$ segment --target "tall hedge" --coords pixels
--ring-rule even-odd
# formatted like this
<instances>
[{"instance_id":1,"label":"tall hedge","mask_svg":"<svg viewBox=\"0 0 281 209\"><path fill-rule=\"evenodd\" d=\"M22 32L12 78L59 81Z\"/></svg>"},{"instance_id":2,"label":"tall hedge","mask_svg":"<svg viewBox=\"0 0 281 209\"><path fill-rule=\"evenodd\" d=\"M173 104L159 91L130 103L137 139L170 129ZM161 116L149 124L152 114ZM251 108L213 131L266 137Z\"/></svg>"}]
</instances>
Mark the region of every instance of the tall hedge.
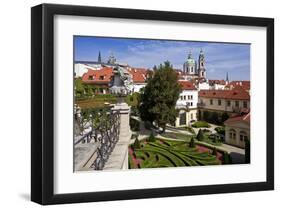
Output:
<instances>
[{"instance_id":1,"label":"tall hedge","mask_svg":"<svg viewBox=\"0 0 281 209\"><path fill-rule=\"evenodd\" d=\"M204 139L204 135L202 130L200 128L196 138L198 139L196 140L203 141Z\"/></svg>"}]
</instances>

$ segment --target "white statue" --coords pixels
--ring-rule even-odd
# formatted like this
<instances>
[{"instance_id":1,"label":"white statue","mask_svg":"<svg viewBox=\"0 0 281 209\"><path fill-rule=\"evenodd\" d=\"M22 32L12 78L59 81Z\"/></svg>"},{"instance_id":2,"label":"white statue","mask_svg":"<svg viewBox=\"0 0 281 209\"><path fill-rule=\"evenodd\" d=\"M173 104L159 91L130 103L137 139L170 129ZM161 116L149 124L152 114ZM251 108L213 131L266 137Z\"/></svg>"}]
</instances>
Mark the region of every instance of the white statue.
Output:
<instances>
[{"instance_id":1,"label":"white statue","mask_svg":"<svg viewBox=\"0 0 281 209\"><path fill-rule=\"evenodd\" d=\"M114 74L113 78L111 82L111 86L110 91L111 93L121 97L127 96L131 91L133 82L132 81L132 76L126 69L119 66L113 69L113 74Z\"/></svg>"}]
</instances>

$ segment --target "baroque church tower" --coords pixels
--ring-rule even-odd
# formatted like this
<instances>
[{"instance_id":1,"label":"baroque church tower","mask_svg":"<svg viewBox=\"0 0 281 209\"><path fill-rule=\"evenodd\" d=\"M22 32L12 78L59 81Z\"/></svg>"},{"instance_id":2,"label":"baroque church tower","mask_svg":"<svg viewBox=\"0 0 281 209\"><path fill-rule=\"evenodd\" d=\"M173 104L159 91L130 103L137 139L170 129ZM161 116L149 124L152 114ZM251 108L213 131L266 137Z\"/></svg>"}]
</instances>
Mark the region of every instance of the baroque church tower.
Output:
<instances>
[{"instance_id":1,"label":"baroque church tower","mask_svg":"<svg viewBox=\"0 0 281 209\"><path fill-rule=\"evenodd\" d=\"M200 51L198 62L198 76L201 78L206 78L206 73L205 64L205 60L204 55L202 49Z\"/></svg>"},{"instance_id":2,"label":"baroque church tower","mask_svg":"<svg viewBox=\"0 0 281 209\"><path fill-rule=\"evenodd\" d=\"M184 64L183 69L184 67L184 72L191 75L195 75L197 73L196 70L196 63L195 59L192 58L192 56L191 52L189 52L187 61Z\"/></svg>"},{"instance_id":3,"label":"baroque church tower","mask_svg":"<svg viewBox=\"0 0 281 209\"><path fill-rule=\"evenodd\" d=\"M186 61L183 65L183 72L187 74L189 76L193 78L206 78L205 60L204 54L201 48L198 60L198 62L196 62L196 60L192 58L192 56L191 52L189 52L188 57Z\"/></svg>"}]
</instances>

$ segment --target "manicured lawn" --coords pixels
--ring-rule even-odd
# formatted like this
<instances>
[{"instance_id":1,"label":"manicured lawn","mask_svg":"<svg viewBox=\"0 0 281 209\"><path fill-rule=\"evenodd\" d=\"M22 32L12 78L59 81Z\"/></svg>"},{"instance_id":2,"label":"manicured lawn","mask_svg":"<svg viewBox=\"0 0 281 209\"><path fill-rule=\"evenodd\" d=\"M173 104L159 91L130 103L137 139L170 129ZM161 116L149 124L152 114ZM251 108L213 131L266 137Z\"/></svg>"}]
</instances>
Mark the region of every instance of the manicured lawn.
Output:
<instances>
[{"instance_id":1,"label":"manicured lawn","mask_svg":"<svg viewBox=\"0 0 281 209\"><path fill-rule=\"evenodd\" d=\"M129 148L129 166L131 169L138 168L149 168L172 167L192 166L207 165L218 165L222 163L219 159L221 155L220 153L216 156L210 154L210 150L207 148L202 149L198 146L192 148L188 147L189 143L184 141L179 141L165 140L157 138L155 142L140 141L141 147L140 149L133 149L131 145Z\"/></svg>"},{"instance_id":2,"label":"manicured lawn","mask_svg":"<svg viewBox=\"0 0 281 209\"><path fill-rule=\"evenodd\" d=\"M192 136L191 135L183 134L185 133L170 132L164 132L166 133L162 133L161 136L168 138L175 139L185 140L189 141L190 140Z\"/></svg>"},{"instance_id":3,"label":"manicured lawn","mask_svg":"<svg viewBox=\"0 0 281 209\"><path fill-rule=\"evenodd\" d=\"M209 128L210 126L207 122L203 121L196 121L198 122L194 122L192 125L192 127L197 128Z\"/></svg>"}]
</instances>

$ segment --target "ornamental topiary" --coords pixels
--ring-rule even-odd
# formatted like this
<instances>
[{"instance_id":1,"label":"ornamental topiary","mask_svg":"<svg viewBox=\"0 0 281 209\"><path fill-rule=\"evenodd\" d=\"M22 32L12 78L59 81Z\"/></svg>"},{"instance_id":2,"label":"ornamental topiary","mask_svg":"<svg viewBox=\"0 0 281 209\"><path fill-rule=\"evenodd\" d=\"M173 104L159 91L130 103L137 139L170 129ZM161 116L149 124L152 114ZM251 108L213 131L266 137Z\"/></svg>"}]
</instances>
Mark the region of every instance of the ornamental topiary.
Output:
<instances>
[{"instance_id":1,"label":"ornamental topiary","mask_svg":"<svg viewBox=\"0 0 281 209\"><path fill-rule=\"evenodd\" d=\"M212 155L216 156L217 155L217 151L216 147L214 147L212 153Z\"/></svg>"},{"instance_id":2,"label":"ornamental topiary","mask_svg":"<svg viewBox=\"0 0 281 209\"><path fill-rule=\"evenodd\" d=\"M134 142L133 147L135 149L140 149L141 145L140 147L140 143L138 139L138 136L136 136L136 138Z\"/></svg>"},{"instance_id":3,"label":"ornamental topiary","mask_svg":"<svg viewBox=\"0 0 281 209\"><path fill-rule=\"evenodd\" d=\"M156 139L153 134L154 133L151 133L148 139L149 142L155 142L156 140Z\"/></svg>"},{"instance_id":4,"label":"ornamental topiary","mask_svg":"<svg viewBox=\"0 0 281 209\"><path fill-rule=\"evenodd\" d=\"M196 140L203 141L204 139L204 135L202 130L200 129L198 133L196 138L198 139Z\"/></svg>"},{"instance_id":5,"label":"ornamental topiary","mask_svg":"<svg viewBox=\"0 0 281 209\"><path fill-rule=\"evenodd\" d=\"M196 147L195 146L195 142L194 137L192 137L189 143L189 147L192 148Z\"/></svg>"}]
</instances>

